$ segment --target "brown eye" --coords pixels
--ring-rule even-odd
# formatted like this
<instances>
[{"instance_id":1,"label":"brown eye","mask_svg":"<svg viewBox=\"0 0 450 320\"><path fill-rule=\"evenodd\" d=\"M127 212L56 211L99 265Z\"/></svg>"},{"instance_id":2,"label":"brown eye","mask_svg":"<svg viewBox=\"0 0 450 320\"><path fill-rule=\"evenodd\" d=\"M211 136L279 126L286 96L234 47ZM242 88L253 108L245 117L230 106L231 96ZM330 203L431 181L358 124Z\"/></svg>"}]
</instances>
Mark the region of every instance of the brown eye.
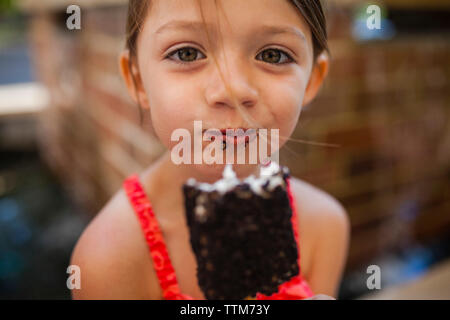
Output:
<instances>
[{"instance_id":1,"label":"brown eye","mask_svg":"<svg viewBox=\"0 0 450 320\"><path fill-rule=\"evenodd\" d=\"M167 56L173 58L175 57L176 62L184 63L196 61L200 54L204 59L204 55L200 53L200 51L194 48L190 47L185 47L174 51Z\"/></svg>"},{"instance_id":2,"label":"brown eye","mask_svg":"<svg viewBox=\"0 0 450 320\"><path fill-rule=\"evenodd\" d=\"M267 49L260 53L257 57L261 56L262 60L269 63L276 64L283 64L292 62L293 60L288 54L280 50L276 49Z\"/></svg>"},{"instance_id":3,"label":"brown eye","mask_svg":"<svg viewBox=\"0 0 450 320\"><path fill-rule=\"evenodd\" d=\"M185 48L178 51L178 57L183 61L194 61L197 57L198 53L196 49L192 48Z\"/></svg>"}]
</instances>

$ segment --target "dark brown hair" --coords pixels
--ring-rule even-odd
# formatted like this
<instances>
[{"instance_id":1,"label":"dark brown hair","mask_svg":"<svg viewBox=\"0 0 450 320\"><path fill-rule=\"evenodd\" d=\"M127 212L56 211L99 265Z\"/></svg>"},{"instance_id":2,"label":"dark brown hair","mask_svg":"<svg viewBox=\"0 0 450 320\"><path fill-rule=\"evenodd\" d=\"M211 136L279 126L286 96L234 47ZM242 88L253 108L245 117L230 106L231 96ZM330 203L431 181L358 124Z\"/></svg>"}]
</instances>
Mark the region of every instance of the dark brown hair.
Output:
<instances>
[{"instance_id":1,"label":"dark brown hair","mask_svg":"<svg viewBox=\"0 0 450 320\"><path fill-rule=\"evenodd\" d=\"M127 21L126 30L126 47L130 52L130 58L135 59L137 52L137 40L147 14L150 7L150 0L129 0Z\"/></svg>"},{"instance_id":2,"label":"dark brown hair","mask_svg":"<svg viewBox=\"0 0 450 320\"><path fill-rule=\"evenodd\" d=\"M297 9L306 21L310 28L313 40L314 61L323 51L329 52L327 37L326 20L321 2L318 0L287 0ZM137 57L137 46L138 38L146 17L150 9L151 4L151 0L129 0L127 24L126 29L126 47L130 53L130 70ZM140 107L139 109L141 120L142 125L142 112ZM238 106L239 111L246 113ZM135 78L133 78L134 83L136 88ZM199 5L201 9L200 0Z\"/></svg>"}]
</instances>

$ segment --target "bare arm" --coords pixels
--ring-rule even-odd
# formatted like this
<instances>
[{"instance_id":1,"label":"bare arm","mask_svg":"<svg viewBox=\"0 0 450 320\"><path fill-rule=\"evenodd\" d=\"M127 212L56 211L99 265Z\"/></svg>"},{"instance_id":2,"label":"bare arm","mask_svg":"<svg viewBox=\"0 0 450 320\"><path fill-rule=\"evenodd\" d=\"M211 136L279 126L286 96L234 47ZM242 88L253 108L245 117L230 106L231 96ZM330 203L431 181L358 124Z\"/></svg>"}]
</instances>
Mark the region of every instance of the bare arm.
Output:
<instances>
[{"instance_id":1,"label":"bare arm","mask_svg":"<svg viewBox=\"0 0 450 320\"><path fill-rule=\"evenodd\" d=\"M151 260L147 259L145 243L141 238L139 227L134 220L127 220L122 206L111 206L102 210L84 232L78 241L71 257L71 265L76 265L80 267L81 279L81 289L72 289L72 299L149 299L150 278L148 272L143 272Z\"/></svg>"},{"instance_id":2,"label":"bare arm","mask_svg":"<svg viewBox=\"0 0 450 320\"><path fill-rule=\"evenodd\" d=\"M342 206L339 203L332 201L326 210L318 213L318 230L314 247L310 276L308 280L314 293L328 295L333 297L337 296L338 290L348 253L350 234L350 224L347 214Z\"/></svg>"}]
</instances>

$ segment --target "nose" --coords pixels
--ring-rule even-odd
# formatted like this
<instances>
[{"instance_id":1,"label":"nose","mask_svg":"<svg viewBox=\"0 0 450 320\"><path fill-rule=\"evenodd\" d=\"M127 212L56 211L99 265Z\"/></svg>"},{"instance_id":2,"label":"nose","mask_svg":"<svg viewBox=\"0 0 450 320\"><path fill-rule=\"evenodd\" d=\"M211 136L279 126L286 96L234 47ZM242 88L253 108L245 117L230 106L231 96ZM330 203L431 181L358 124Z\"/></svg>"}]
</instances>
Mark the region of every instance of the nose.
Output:
<instances>
[{"instance_id":1,"label":"nose","mask_svg":"<svg viewBox=\"0 0 450 320\"><path fill-rule=\"evenodd\" d=\"M244 63L239 62L234 59L234 62L230 59L227 64L220 64L223 77L222 78L217 66L213 65L212 75L208 82L205 94L208 105L212 107L225 107L236 108L235 104L245 107L251 107L255 105L258 99L258 92L251 82L251 77L250 72Z\"/></svg>"}]
</instances>

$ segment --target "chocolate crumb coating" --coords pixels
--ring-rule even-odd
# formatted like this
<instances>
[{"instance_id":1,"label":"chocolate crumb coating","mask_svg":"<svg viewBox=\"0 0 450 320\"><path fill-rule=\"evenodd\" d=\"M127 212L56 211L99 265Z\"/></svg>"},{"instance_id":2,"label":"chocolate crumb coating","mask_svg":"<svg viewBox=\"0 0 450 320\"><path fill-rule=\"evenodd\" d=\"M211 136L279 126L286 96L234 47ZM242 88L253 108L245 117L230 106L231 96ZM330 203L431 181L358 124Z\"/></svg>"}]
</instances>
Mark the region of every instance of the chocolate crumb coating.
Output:
<instances>
[{"instance_id":1,"label":"chocolate crumb coating","mask_svg":"<svg viewBox=\"0 0 450 320\"><path fill-rule=\"evenodd\" d=\"M214 189L204 190L193 183L183 185L187 223L190 231L190 242L197 261L197 275L199 285L207 299L216 300L237 300L255 296L258 292L269 296L278 291L278 286L299 273L297 245L295 239L291 222L292 212L286 188L286 181L289 176L288 167L280 167L279 171L271 176L263 183L260 192L255 192L250 181L242 180L224 193ZM278 179L278 183L270 188L270 179Z\"/></svg>"}]
</instances>

